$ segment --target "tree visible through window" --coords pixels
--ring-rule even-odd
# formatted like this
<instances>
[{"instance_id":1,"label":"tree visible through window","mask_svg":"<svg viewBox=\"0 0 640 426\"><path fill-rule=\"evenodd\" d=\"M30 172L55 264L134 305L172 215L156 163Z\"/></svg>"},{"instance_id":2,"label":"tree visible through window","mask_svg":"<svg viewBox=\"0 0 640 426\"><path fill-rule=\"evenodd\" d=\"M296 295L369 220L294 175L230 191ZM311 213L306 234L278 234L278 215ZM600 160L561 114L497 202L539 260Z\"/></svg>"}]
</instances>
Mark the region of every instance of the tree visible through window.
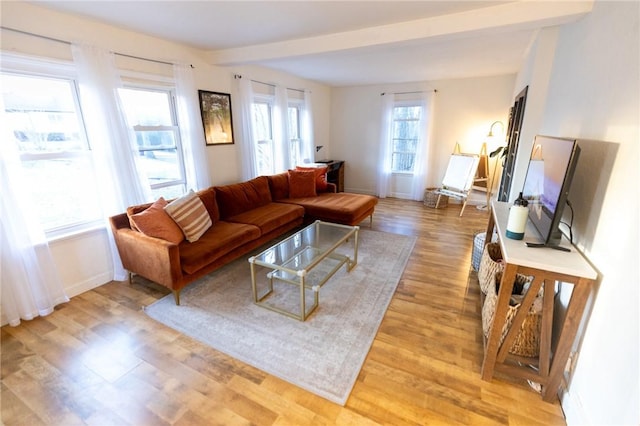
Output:
<instances>
[{"instance_id":1,"label":"tree visible through window","mask_svg":"<svg viewBox=\"0 0 640 426\"><path fill-rule=\"evenodd\" d=\"M393 125L392 156L391 160L392 164L392 172L403 173L413 173L415 165L415 158L418 145L420 138L420 121L423 107L415 105L403 105L401 106L395 106L393 110Z\"/></svg>"}]
</instances>

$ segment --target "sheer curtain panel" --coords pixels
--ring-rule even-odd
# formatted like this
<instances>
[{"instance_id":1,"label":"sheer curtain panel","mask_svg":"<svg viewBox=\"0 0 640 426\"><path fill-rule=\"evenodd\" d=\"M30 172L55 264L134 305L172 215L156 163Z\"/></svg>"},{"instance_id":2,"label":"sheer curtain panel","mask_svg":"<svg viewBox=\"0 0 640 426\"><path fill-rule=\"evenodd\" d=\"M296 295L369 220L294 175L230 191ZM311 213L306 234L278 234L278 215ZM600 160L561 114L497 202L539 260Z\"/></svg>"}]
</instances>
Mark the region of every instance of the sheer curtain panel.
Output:
<instances>
[{"instance_id":1,"label":"sheer curtain panel","mask_svg":"<svg viewBox=\"0 0 640 426\"><path fill-rule=\"evenodd\" d=\"M235 77L237 96L239 102L235 103L237 113L233 115L239 118L240 125L236 128L239 147L239 151L242 176L242 180L248 180L258 176L258 169L256 157L256 144L255 135L253 129L253 117L252 113L253 93L250 79L237 75Z\"/></svg>"},{"instance_id":2,"label":"sheer curtain panel","mask_svg":"<svg viewBox=\"0 0 640 426\"><path fill-rule=\"evenodd\" d=\"M291 168L295 167L295 164L291 164L291 148L289 131L288 126L288 99L287 90L284 86L277 85L275 88L275 104L273 122L273 133L276 151L275 160L275 173L283 172Z\"/></svg>"},{"instance_id":3,"label":"sheer curtain panel","mask_svg":"<svg viewBox=\"0 0 640 426\"><path fill-rule=\"evenodd\" d=\"M0 265L1 315L2 321L16 327L23 320L30 320L36 317L50 314L56 305L70 300L66 295L44 233L38 219L34 215L36 207L32 205L23 184L28 181L23 177L22 168L17 149L13 144L13 137L8 132L9 127L5 122L4 105L0 96L0 127L2 131L1 137L5 142L0 153Z\"/></svg>"},{"instance_id":4,"label":"sheer curtain panel","mask_svg":"<svg viewBox=\"0 0 640 426\"><path fill-rule=\"evenodd\" d=\"M84 117L89 141L93 151L98 181L103 184L98 188L106 221L109 216L125 211L128 206L151 201L150 186L145 175L137 165L138 152L132 128L128 125L116 90L122 85L113 54L98 47L72 43L71 48L74 61L77 68L80 94L80 102ZM121 281L126 279L126 272L122 266L109 224L107 223L115 280Z\"/></svg>"},{"instance_id":5,"label":"sheer curtain panel","mask_svg":"<svg viewBox=\"0 0 640 426\"><path fill-rule=\"evenodd\" d=\"M430 148L432 129L434 97L435 91L427 91L422 94L421 100L422 112L419 125L421 138L418 142L415 155L411 197L413 200L420 201L424 199L424 191L426 187L426 171L429 160L428 155Z\"/></svg>"},{"instance_id":6,"label":"sheer curtain panel","mask_svg":"<svg viewBox=\"0 0 640 426\"><path fill-rule=\"evenodd\" d=\"M388 194L392 166L391 159L393 123L393 111L395 98L394 94L386 93L381 95L381 128L379 146L378 173L377 174L377 194L379 198L386 198Z\"/></svg>"},{"instance_id":7,"label":"sheer curtain panel","mask_svg":"<svg viewBox=\"0 0 640 426\"><path fill-rule=\"evenodd\" d=\"M301 150L301 158L303 163L315 163L315 151L313 133L313 116L311 92L308 90L304 90L304 106L301 118L301 137L302 141Z\"/></svg>"},{"instance_id":8,"label":"sheer curtain panel","mask_svg":"<svg viewBox=\"0 0 640 426\"><path fill-rule=\"evenodd\" d=\"M199 100L197 98L197 91L191 66L187 64L176 64L173 66L176 88L178 119L186 172L187 188L198 190L207 188L211 186L211 181L208 169L206 146L200 118Z\"/></svg>"}]
</instances>

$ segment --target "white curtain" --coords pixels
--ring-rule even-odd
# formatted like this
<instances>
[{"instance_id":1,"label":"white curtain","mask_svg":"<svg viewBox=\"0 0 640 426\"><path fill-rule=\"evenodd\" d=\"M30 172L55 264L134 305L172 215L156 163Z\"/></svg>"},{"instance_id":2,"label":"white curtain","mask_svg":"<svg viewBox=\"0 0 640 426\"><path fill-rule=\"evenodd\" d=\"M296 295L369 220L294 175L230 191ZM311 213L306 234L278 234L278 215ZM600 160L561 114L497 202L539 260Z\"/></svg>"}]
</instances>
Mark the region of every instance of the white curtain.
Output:
<instances>
[{"instance_id":1,"label":"white curtain","mask_svg":"<svg viewBox=\"0 0 640 426\"><path fill-rule=\"evenodd\" d=\"M413 200L420 201L424 199L424 191L426 187L426 169L429 160L428 155L430 148L430 144L432 131L434 96L434 91L428 91L423 93L421 100L422 112L420 122L420 134L422 139L418 143L414 163L414 171L413 175L411 197Z\"/></svg>"},{"instance_id":2,"label":"white curtain","mask_svg":"<svg viewBox=\"0 0 640 426\"><path fill-rule=\"evenodd\" d=\"M256 159L256 146L255 135L253 129L253 118L252 113L253 91L250 79L244 78L237 76L235 78L238 103L235 103L236 117L239 117L239 126L236 127L237 140L238 142L241 167L241 176L242 180L250 180L258 175L258 167Z\"/></svg>"},{"instance_id":3,"label":"white curtain","mask_svg":"<svg viewBox=\"0 0 640 426\"><path fill-rule=\"evenodd\" d=\"M313 112L312 107L311 92L305 89L304 96L304 106L301 118L301 159L303 163L315 163L315 158L313 132Z\"/></svg>"},{"instance_id":4,"label":"white curtain","mask_svg":"<svg viewBox=\"0 0 640 426\"><path fill-rule=\"evenodd\" d=\"M379 146L379 154L377 180L377 194L379 198L386 198L389 192L389 186L391 174L391 153L392 148L391 146L393 126L393 112L395 96L392 94L386 93L381 96L381 128Z\"/></svg>"},{"instance_id":5,"label":"white curtain","mask_svg":"<svg viewBox=\"0 0 640 426\"><path fill-rule=\"evenodd\" d=\"M207 188L211 186L211 181L208 169L206 146L200 116L199 102L192 67L187 64L175 64L173 68L176 86L177 108L179 126L186 172L187 188L198 190Z\"/></svg>"},{"instance_id":6,"label":"white curtain","mask_svg":"<svg viewBox=\"0 0 640 426\"><path fill-rule=\"evenodd\" d=\"M116 90L122 86L113 54L101 48L86 45L72 44L71 48L78 75L81 107L86 126L88 136L93 153L98 180L101 184L98 189L102 203L105 219L110 216L125 211L128 206L151 201L151 195L149 183L138 165L138 154L133 129L128 125ZM123 268L111 232L111 228L107 224L114 270L114 280L126 280L126 272Z\"/></svg>"},{"instance_id":7,"label":"white curtain","mask_svg":"<svg viewBox=\"0 0 640 426\"><path fill-rule=\"evenodd\" d=\"M275 147L275 155L274 162L275 168L274 172L279 173L296 166L291 163L291 153L290 138L288 126L288 101L287 88L276 84L275 91L275 100L273 112L273 136Z\"/></svg>"},{"instance_id":8,"label":"white curtain","mask_svg":"<svg viewBox=\"0 0 640 426\"><path fill-rule=\"evenodd\" d=\"M0 127L2 131L1 137L4 142L0 155L0 268L1 310L2 318L14 327L20 324L21 319L27 320L50 314L56 305L68 301L44 233L35 213L36 209L27 195L29 191L21 186L28 181L22 175L22 166L12 136L8 134L9 125L5 123L4 105L0 96Z\"/></svg>"}]
</instances>

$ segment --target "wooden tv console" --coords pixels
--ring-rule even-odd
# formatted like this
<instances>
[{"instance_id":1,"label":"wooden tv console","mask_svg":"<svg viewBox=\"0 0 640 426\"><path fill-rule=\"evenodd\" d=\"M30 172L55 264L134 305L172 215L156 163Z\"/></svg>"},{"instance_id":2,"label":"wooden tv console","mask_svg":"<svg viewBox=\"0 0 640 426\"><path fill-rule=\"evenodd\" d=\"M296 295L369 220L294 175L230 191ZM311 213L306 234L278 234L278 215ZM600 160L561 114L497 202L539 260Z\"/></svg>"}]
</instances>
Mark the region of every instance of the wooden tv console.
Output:
<instances>
[{"instance_id":1,"label":"wooden tv console","mask_svg":"<svg viewBox=\"0 0 640 426\"><path fill-rule=\"evenodd\" d=\"M525 242L540 235L529 221L524 240L513 240L505 237L506 227L510 204L493 200L491 204L491 212L484 241L490 241L495 228L497 233L505 266L500 286L494 320L485 343L485 349L482 367L482 380L491 381L495 371L530 380L543 386L541 392L543 400L551 402L556 396L563 379L565 367L575 341L585 309L598 273L581 254L563 238L562 245L571 249L570 253L549 248L531 248L526 246ZM538 358L526 358L509 354L509 350L541 286L544 290L540 344L540 354ZM505 322L515 277L517 273L535 277L509 330L500 346L501 331ZM562 324L555 329L559 331L557 338L552 337L556 281L573 284L573 289Z\"/></svg>"}]
</instances>

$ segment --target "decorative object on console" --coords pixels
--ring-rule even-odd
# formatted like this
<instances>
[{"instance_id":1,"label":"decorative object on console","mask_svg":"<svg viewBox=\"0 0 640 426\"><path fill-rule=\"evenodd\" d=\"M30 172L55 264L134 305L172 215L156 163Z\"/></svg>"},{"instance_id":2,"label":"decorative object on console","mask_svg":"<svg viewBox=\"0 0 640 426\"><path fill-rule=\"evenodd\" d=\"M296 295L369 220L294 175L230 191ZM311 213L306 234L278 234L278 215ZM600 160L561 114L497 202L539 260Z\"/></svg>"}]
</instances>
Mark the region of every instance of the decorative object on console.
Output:
<instances>
[{"instance_id":1,"label":"decorative object on console","mask_svg":"<svg viewBox=\"0 0 640 426\"><path fill-rule=\"evenodd\" d=\"M506 237L517 240L523 240L528 216L529 212L528 203L523 197L523 193L521 191L518 198L514 202L513 206L511 206L506 230Z\"/></svg>"}]
</instances>

